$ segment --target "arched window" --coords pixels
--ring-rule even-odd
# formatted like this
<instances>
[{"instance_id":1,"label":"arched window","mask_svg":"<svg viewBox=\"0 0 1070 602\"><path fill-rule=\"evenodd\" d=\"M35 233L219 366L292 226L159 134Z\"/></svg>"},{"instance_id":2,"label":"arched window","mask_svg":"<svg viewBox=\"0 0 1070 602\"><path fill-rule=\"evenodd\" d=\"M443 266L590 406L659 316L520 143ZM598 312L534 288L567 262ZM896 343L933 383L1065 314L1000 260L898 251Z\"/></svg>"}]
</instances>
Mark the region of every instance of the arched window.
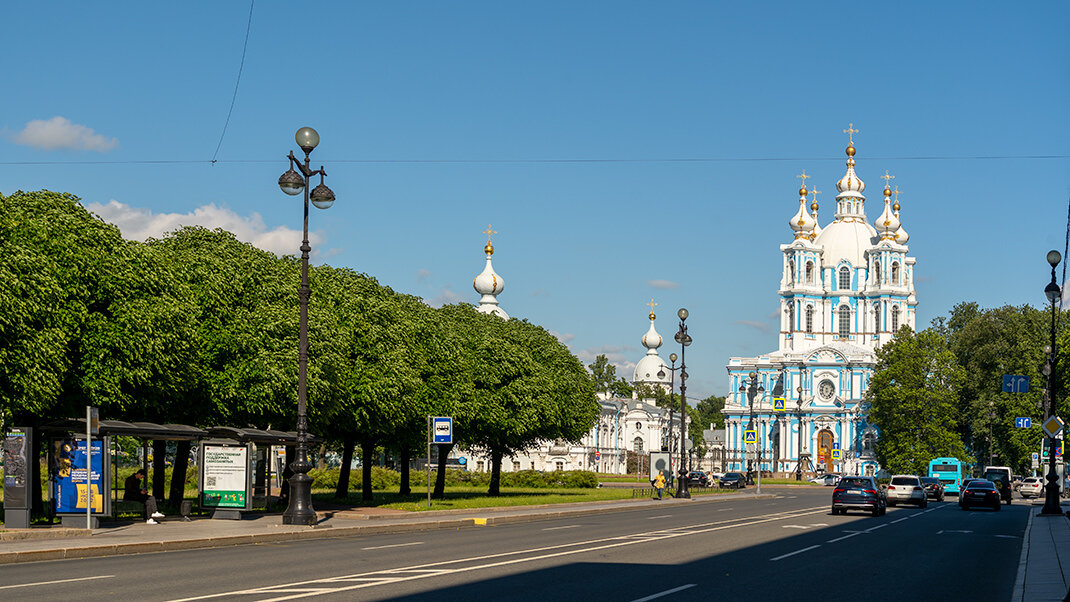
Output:
<instances>
[{"instance_id":1,"label":"arched window","mask_svg":"<svg viewBox=\"0 0 1070 602\"><path fill-rule=\"evenodd\" d=\"M898 285L900 278L900 267L898 262L893 262L891 268L891 278L892 284Z\"/></svg>"},{"instance_id":2,"label":"arched window","mask_svg":"<svg viewBox=\"0 0 1070 602\"><path fill-rule=\"evenodd\" d=\"M893 332L898 331L899 321L899 306L892 307L891 322L891 328Z\"/></svg>"},{"instance_id":3,"label":"arched window","mask_svg":"<svg viewBox=\"0 0 1070 602\"><path fill-rule=\"evenodd\" d=\"M879 305L875 305L873 309L873 314L874 334L878 333L880 329L880 309Z\"/></svg>"},{"instance_id":4,"label":"arched window","mask_svg":"<svg viewBox=\"0 0 1070 602\"><path fill-rule=\"evenodd\" d=\"M795 263L793 259L788 261L789 283L790 285L794 285L795 281Z\"/></svg>"},{"instance_id":5,"label":"arched window","mask_svg":"<svg viewBox=\"0 0 1070 602\"><path fill-rule=\"evenodd\" d=\"M813 316L814 310L813 306L807 306L805 313L805 329L807 333L813 333Z\"/></svg>"},{"instance_id":6,"label":"arched window","mask_svg":"<svg viewBox=\"0 0 1070 602\"><path fill-rule=\"evenodd\" d=\"M850 268L844 266L839 269L838 290L846 290L850 289L851 281L851 277Z\"/></svg>"},{"instance_id":7,"label":"arched window","mask_svg":"<svg viewBox=\"0 0 1070 602\"><path fill-rule=\"evenodd\" d=\"M874 266L874 278L873 283L879 285L881 281L881 267L879 261L875 261Z\"/></svg>"},{"instance_id":8,"label":"arched window","mask_svg":"<svg viewBox=\"0 0 1070 602\"><path fill-rule=\"evenodd\" d=\"M633 442L634 447L634 451L639 454L643 454L643 448L644 446L642 438L636 437Z\"/></svg>"},{"instance_id":9,"label":"arched window","mask_svg":"<svg viewBox=\"0 0 1070 602\"><path fill-rule=\"evenodd\" d=\"M838 320L838 332L839 338L847 339L850 331L850 308L846 305L840 305L838 312L839 313Z\"/></svg>"},{"instance_id":10,"label":"arched window","mask_svg":"<svg viewBox=\"0 0 1070 602\"><path fill-rule=\"evenodd\" d=\"M795 328L795 316L794 305L792 302L788 307L788 331L793 332Z\"/></svg>"},{"instance_id":11,"label":"arched window","mask_svg":"<svg viewBox=\"0 0 1070 602\"><path fill-rule=\"evenodd\" d=\"M805 280L807 284L814 284L814 265L812 261L808 261L805 266Z\"/></svg>"}]
</instances>

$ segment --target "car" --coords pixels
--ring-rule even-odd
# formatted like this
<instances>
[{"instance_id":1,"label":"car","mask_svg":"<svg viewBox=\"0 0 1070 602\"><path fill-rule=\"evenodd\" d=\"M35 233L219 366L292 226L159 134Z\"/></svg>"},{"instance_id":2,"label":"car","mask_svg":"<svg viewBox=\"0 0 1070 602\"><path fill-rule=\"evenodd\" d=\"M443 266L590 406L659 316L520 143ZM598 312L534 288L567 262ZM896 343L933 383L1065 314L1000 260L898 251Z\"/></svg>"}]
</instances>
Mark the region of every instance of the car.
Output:
<instances>
[{"instance_id":1,"label":"car","mask_svg":"<svg viewBox=\"0 0 1070 602\"><path fill-rule=\"evenodd\" d=\"M826 486L834 486L841 479L840 475L833 473L826 473L809 479L809 482L819 484Z\"/></svg>"},{"instance_id":2,"label":"car","mask_svg":"<svg viewBox=\"0 0 1070 602\"><path fill-rule=\"evenodd\" d=\"M913 504L920 508L927 507L927 497L921 481L919 477L912 475L893 475L886 490L887 498L887 502L889 506L894 506L898 503L906 503Z\"/></svg>"},{"instance_id":3,"label":"car","mask_svg":"<svg viewBox=\"0 0 1070 602\"><path fill-rule=\"evenodd\" d=\"M1004 503L1011 504L1012 500L1012 494L1011 483L1012 473L1010 468L1005 466L987 466L983 472L982 477L994 483Z\"/></svg>"},{"instance_id":4,"label":"car","mask_svg":"<svg viewBox=\"0 0 1070 602\"><path fill-rule=\"evenodd\" d=\"M1038 477L1028 477L1023 481L1018 490L1021 496L1026 499L1036 497L1040 497L1044 495L1044 483L1042 478Z\"/></svg>"},{"instance_id":5,"label":"car","mask_svg":"<svg viewBox=\"0 0 1070 602\"><path fill-rule=\"evenodd\" d=\"M848 510L861 510L870 512L874 516L879 516L885 514L887 510L887 500L885 491L878 485L874 477L864 476L845 476L840 479L833 492L832 501L832 515L846 514Z\"/></svg>"},{"instance_id":6,"label":"car","mask_svg":"<svg viewBox=\"0 0 1070 602\"><path fill-rule=\"evenodd\" d=\"M944 498L945 486L935 477L922 477L920 478L926 493L927 497L935 499L942 502Z\"/></svg>"},{"instance_id":7,"label":"car","mask_svg":"<svg viewBox=\"0 0 1070 602\"><path fill-rule=\"evenodd\" d=\"M959 499L959 505L963 510L967 510L972 507L977 506L986 506L991 508L996 511L1000 511L1001 501L1001 493L996 489L996 484L986 479L974 479L960 492Z\"/></svg>"},{"instance_id":8,"label":"car","mask_svg":"<svg viewBox=\"0 0 1070 602\"><path fill-rule=\"evenodd\" d=\"M746 477L742 473L734 472L727 472L719 480L719 488L730 488L741 489L746 487Z\"/></svg>"},{"instance_id":9,"label":"car","mask_svg":"<svg viewBox=\"0 0 1070 602\"><path fill-rule=\"evenodd\" d=\"M959 488L960 492L965 490L968 485L971 481L977 480L979 480L975 477L971 478L965 478L961 481L960 486Z\"/></svg>"},{"instance_id":10,"label":"car","mask_svg":"<svg viewBox=\"0 0 1070 602\"><path fill-rule=\"evenodd\" d=\"M1011 486L1014 491L1020 488L1024 481L1024 477L1021 475L1015 475L1017 474L1011 476Z\"/></svg>"},{"instance_id":11,"label":"car","mask_svg":"<svg viewBox=\"0 0 1070 602\"><path fill-rule=\"evenodd\" d=\"M699 471L691 471L688 476L688 484L692 486L710 487L710 481L706 473Z\"/></svg>"}]
</instances>

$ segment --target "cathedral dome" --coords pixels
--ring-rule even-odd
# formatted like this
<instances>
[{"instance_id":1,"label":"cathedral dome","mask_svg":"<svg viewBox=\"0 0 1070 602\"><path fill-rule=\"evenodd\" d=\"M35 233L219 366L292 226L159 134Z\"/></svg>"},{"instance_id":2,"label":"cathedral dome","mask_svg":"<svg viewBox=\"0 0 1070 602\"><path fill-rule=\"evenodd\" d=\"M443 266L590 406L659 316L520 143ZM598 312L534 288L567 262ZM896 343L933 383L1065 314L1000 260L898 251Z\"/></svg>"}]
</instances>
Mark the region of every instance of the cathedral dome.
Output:
<instances>
[{"instance_id":1,"label":"cathedral dome","mask_svg":"<svg viewBox=\"0 0 1070 602\"><path fill-rule=\"evenodd\" d=\"M492 257L494 250L489 238L491 234L496 233L487 227L488 241L484 248L486 262L483 271L474 279L473 284L475 291L481 295L480 303L476 310L482 313L494 314L504 319L509 319L508 315L499 307L496 295L501 293L504 289L504 281L494 270L492 264Z\"/></svg>"},{"instance_id":2,"label":"cathedral dome","mask_svg":"<svg viewBox=\"0 0 1070 602\"><path fill-rule=\"evenodd\" d=\"M815 243L824 249L822 263L826 266L834 266L844 259L848 261L852 266L859 267L867 265L865 254L877 241L877 231L867 222L839 220L831 223L822 229L820 234L816 238Z\"/></svg>"},{"instance_id":3,"label":"cathedral dome","mask_svg":"<svg viewBox=\"0 0 1070 602\"><path fill-rule=\"evenodd\" d=\"M671 372L668 366L660 356L656 355L645 355L636 365L633 376L633 382L644 382L654 384L663 384L668 385L670 382ZM659 372L663 373L665 377L658 377Z\"/></svg>"}]
</instances>

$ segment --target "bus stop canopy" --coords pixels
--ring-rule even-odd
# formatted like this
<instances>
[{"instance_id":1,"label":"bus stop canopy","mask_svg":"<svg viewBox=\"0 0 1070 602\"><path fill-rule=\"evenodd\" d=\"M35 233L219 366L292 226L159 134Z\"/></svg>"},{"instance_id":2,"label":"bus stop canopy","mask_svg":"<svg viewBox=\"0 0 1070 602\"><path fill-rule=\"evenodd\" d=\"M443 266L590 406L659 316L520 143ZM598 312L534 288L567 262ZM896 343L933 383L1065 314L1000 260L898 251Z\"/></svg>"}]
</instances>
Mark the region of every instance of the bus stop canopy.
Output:
<instances>
[{"instance_id":1,"label":"bus stop canopy","mask_svg":"<svg viewBox=\"0 0 1070 602\"><path fill-rule=\"evenodd\" d=\"M297 442L297 433L290 431L267 430L221 426L214 426L207 429L207 433L209 437L230 439L241 442L250 442L260 444L295 446ZM320 439L309 435L308 443L319 443Z\"/></svg>"},{"instance_id":2,"label":"bus stop canopy","mask_svg":"<svg viewBox=\"0 0 1070 602\"><path fill-rule=\"evenodd\" d=\"M158 440L171 440L175 441L200 439L208 436L208 431L187 425L175 424L158 424L146 422L127 422L115 420L99 420L99 434L104 435L121 435ZM69 418L50 423L42 427L43 431L84 433L86 428L86 422L84 418Z\"/></svg>"}]
</instances>

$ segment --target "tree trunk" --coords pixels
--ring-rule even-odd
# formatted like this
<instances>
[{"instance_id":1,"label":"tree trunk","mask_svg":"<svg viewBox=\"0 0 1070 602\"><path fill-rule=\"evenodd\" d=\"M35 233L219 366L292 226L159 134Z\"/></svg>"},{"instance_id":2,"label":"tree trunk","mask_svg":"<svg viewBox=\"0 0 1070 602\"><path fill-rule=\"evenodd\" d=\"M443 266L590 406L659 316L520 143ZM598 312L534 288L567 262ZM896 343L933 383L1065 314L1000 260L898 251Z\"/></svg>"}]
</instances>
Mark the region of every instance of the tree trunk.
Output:
<instances>
[{"instance_id":1,"label":"tree trunk","mask_svg":"<svg viewBox=\"0 0 1070 602\"><path fill-rule=\"evenodd\" d=\"M326 444L324 443L320 445L318 452L318 457L316 467L321 471L327 469L326 456Z\"/></svg>"},{"instance_id":2,"label":"tree trunk","mask_svg":"<svg viewBox=\"0 0 1070 602\"><path fill-rule=\"evenodd\" d=\"M173 466L172 476L170 484L170 494L168 500L172 506L179 507L184 497L186 476L188 465L189 455L191 447L191 441L178 441L175 460Z\"/></svg>"},{"instance_id":3,"label":"tree trunk","mask_svg":"<svg viewBox=\"0 0 1070 602\"><path fill-rule=\"evenodd\" d=\"M45 509L42 493L44 486L44 475L41 466L42 451L44 447L42 439L43 435L39 429L35 428L33 433L32 442L32 449L30 457L30 483L37 485L31 488L31 515L42 515L46 514L51 518L53 514L53 508Z\"/></svg>"},{"instance_id":4,"label":"tree trunk","mask_svg":"<svg viewBox=\"0 0 1070 602\"><path fill-rule=\"evenodd\" d=\"M343 451L339 477L335 493L335 498L339 499L343 499L347 497L350 483L350 471L355 443L355 438L351 435L346 435L343 439Z\"/></svg>"},{"instance_id":5,"label":"tree trunk","mask_svg":"<svg viewBox=\"0 0 1070 602\"><path fill-rule=\"evenodd\" d=\"M152 494L158 501L166 499L165 495L166 475L166 440L153 440Z\"/></svg>"},{"instance_id":6,"label":"tree trunk","mask_svg":"<svg viewBox=\"0 0 1070 602\"><path fill-rule=\"evenodd\" d=\"M433 497L437 499L445 499L445 487L446 465L448 456L452 449L452 444L438 444L438 467L434 490Z\"/></svg>"},{"instance_id":7,"label":"tree trunk","mask_svg":"<svg viewBox=\"0 0 1070 602\"><path fill-rule=\"evenodd\" d=\"M490 456L491 470L491 477L488 495L493 496L500 496L501 463L503 455L502 450L492 448Z\"/></svg>"},{"instance_id":8,"label":"tree trunk","mask_svg":"<svg viewBox=\"0 0 1070 602\"><path fill-rule=\"evenodd\" d=\"M410 473L411 449L404 447L399 451L400 459L400 480L399 495L407 495L411 494Z\"/></svg>"},{"instance_id":9,"label":"tree trunk","mask_svg":"<svg viewBox=\"0 0 1070 602\"><path fill-rule=\"evenodd\" d=\"M373 501L372 477L372 464L371 460L375 452L375 442L369 439L361 440L362 468L362 501L367 502Z\"/></svg>"}]
</instances>

